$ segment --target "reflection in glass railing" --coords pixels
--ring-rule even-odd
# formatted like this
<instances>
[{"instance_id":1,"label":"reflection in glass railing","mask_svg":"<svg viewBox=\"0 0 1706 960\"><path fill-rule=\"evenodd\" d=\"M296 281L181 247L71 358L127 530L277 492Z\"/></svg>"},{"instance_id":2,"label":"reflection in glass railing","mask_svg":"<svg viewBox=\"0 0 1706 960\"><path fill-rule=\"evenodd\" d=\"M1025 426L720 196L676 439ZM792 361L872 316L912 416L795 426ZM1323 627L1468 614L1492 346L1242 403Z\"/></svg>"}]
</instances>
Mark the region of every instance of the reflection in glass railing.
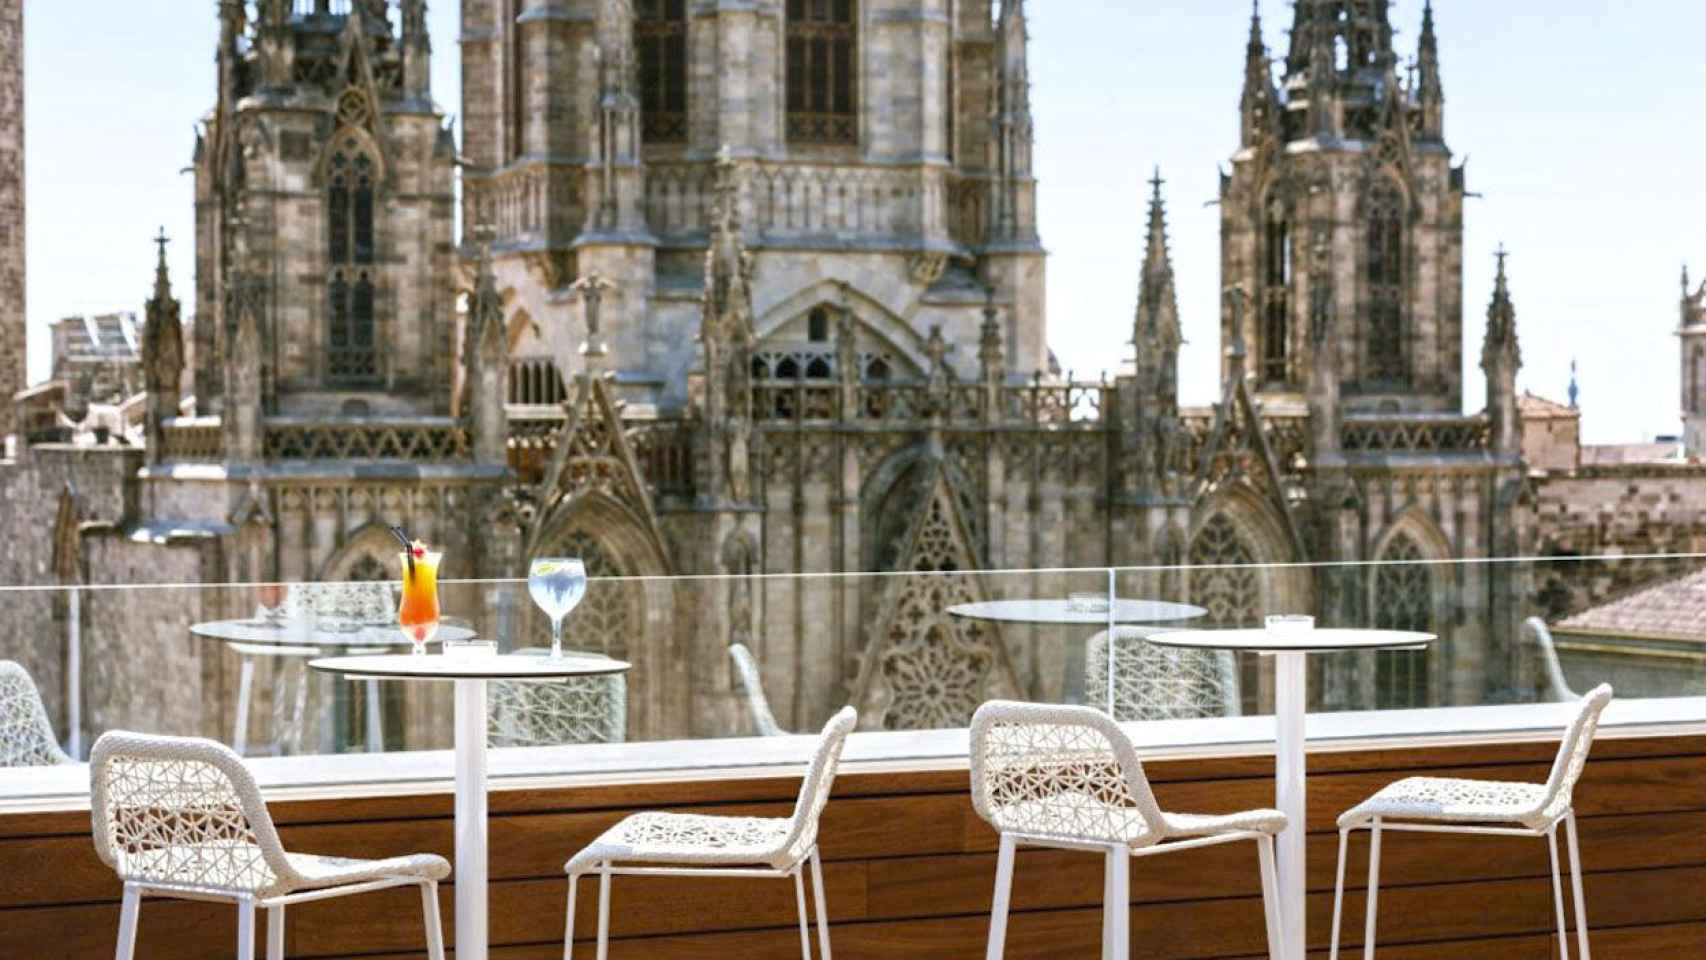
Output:
<instances>
[{"instance_id":1,"label":"reflection in glass railing","mask_svg":"<svg viewBox=\"0 0 1706 960\"><path fill-rule=\"evenodd\" d=\"M901 731L964 728L980 703L993 698L1090 704L1133 723L1271 714L1277 694L1273 658L1248 646L1227 650L1150 641L1160 631L1259 628L1270 613L1309 614L1321 628L1420 632L1436 638L1417 649L1325 652L1308 657L1306 687L1311 712L1396 710L1565 700L1601 682L1613 683L1621 699L1706 695L1706 556L1434 562L1389 543L1381 563L1265 565L1247 562L1236 531L1211 524L1197 536L1191 564L1157 567L654 578L603 577L594 563L584 598L564 622L564 644L573 654L626 661L626 673L537 687L521 682L491 693L491 743L498 747L728 738L813 729L844 704L858 708L864 729ZM397 626L398 585L380 570L370 580L340 583L5 588L0 656L38 692L37 707L8 696L0 722L12 728L42 717L62 750L81 758L100 731L119 729L216 737L251 757L445 749L452 738L450 684L312 671L310 661L337 656L409 655L409 643ZM548 654L552 629L522 580L442 582L440 640L490 639L501 653Z\"/></svg>"}]
</instances>

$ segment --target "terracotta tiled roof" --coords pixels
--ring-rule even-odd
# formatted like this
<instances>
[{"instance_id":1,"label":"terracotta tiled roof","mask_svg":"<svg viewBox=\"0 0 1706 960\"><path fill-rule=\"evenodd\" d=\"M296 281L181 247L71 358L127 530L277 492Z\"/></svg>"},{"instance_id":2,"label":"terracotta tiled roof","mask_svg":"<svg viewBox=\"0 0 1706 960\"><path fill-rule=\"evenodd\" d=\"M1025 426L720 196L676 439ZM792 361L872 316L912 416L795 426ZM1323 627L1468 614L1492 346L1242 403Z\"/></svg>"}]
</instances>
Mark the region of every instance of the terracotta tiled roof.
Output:
<instances>
[{"instance_id":1,"label":"terracotta tiled roof","mask_svg":"<svg viewBox=\"0 0 1706 960\"><path fill-rule=\"evenodd\" d=\"M1551 419L1580 418L1580 410L1536 395L1525 390L1518 398L1518 410L1523 419Z\"/></svg>"},{"instance_id":2,"label":"terracotta tiled roof","mask_svg":"<svg viewBox=\"0 0 1706 960\"><path fill-rule=\"evenodd\" d=\"M1579 631L1636 638L1655 638L1706 641L1706 569L1641 590L1567 618L1553 625L1558 632Z\"/></svg>"}]
</instances>

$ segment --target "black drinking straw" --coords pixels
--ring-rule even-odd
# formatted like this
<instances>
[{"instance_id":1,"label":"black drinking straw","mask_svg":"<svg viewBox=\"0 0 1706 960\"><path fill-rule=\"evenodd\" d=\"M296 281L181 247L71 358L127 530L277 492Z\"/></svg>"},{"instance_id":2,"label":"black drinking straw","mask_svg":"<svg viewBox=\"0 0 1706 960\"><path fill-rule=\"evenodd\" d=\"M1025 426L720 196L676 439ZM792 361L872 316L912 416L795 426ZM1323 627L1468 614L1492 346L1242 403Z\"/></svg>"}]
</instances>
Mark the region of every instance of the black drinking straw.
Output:
<instances>
[{"instance_id":1,"label":"black drinking straw","mask_svg":"<svg viewBox=\"0 0 1706 960\"><path fill-rule=\"evenodd\" d=\"M414 579L414 549L411 541L401 527L394 525L389 528L392 533L403 544L410 581Z\"/></svg>"}]
</instances>

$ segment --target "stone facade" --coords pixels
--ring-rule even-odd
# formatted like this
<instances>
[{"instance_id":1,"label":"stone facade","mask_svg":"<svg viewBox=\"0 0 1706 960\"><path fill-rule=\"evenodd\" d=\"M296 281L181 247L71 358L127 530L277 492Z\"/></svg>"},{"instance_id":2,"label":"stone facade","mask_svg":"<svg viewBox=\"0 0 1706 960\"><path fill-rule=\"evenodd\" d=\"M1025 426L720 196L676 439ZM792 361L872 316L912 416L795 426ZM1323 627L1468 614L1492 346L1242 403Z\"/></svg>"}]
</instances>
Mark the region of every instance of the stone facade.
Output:
<instances>
[{"instance_id":1,"label":"stone facade","mask_svg":"<svg viewBox=\"0 0 1706 960\"><path fill-rule=\"evenodd\" d=\"M1566 406L1525 391L1519 399L1519 413L1523 427L1522 442L1524 464L1532 471L1560 472L1573 470L1582 465L1582 446L1580 436L1580 411L1574 406Z\"/></svg>"},{"instance_id":2,"label":"stone facade","mask_svg":"<svg viewBox=\"0 0 1706 960\"><path fill-rule=\"evenodd\" d=\"M148 408L146 463L82 482L81 497L111 499L115 542L89 546L59 583L158 575L205 585L162 629L251 609L250 581L382 577L393 565L392 523L446 548L446 577L522 577L531 556L582 556L595 579L571 626L571 644L630 659L628 736L639 739L744 731L728 643L750 646L783 726L806 730L847 701L879 728L959 725L986 696L1061 697L1082 653L1053 630L977 625L946 615L957 602L1102 588L1106 574L976 572L1120 566L1119 591L1202 603L1213 626L1254 625L1268 612L1315 612L1327 622L1435 630L1433 651L1323 661L1313 687L1325 707L1405 706L1521 698L1534 683L1516 625L1537 606L1535 566L1443 563L1640 542L1646 480L1621 489L1564 463L1526 464L1515 297L1502 251L1480 355L1489 408L1461 411L1463 166L1451 163L1431 8L1421 26L1414 79L1402 83L1384 2L1301 1L1277 85L1259 19L1251 23L1238 149L1223 190L1223 392L1211 407L1181 408L1176 391L1181 328L1160 177L1152 185L1130 370L1096 384L1063 381L1049 356L1031 148L1026 21L1022 0L781 0L709 5L672 0L463 0L464 245L451 246L450 142L427 92L423 2L404 0L394 32L382 1L301 3L223 4L217 104L197 145L197 315L186 326L161 260L143 339ZM518 585L447 587L446 604L507 645L537 643L544 625ZM168 665L202 685L202 728L219 728L230 710L229 659L203 652ZM407 745L443 743L443 691L411 690L387 709ZM148 690L126 690L123 703L161 727L183 727ZM1691 501L1700 478L1687 471L1654 478L1654 495ZM10 481L46 510L59 488L32 471ZM1693 545L1692 506L1656 542L1661 550ZM1255 660L1244 665L1247 708L1272 699ZM197 417L176 416L178 398L194 394ZM107 536L72 523L68 543Z\"/></svg>"},{"instance_id":3,"label":"stone facade","mask_svg":"<svg viewBox=\"0 0 1706 960\"><path fill-rule=\"evenodd\" d=\"M27 386L26 361L24 103L23 0L0 0L0 442L16 431L12 409L13 396Z\"/></svg>"}]
</instances>

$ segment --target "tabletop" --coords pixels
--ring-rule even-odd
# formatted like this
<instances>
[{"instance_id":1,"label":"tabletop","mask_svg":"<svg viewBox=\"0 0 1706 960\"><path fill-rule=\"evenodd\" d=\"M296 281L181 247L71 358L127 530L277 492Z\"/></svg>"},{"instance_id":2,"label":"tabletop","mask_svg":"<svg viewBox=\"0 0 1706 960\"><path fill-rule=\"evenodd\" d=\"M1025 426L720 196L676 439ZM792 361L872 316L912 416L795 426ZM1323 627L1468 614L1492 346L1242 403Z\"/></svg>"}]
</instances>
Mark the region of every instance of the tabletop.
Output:
<instances>
[{"instance_id":1,"label":"tabletop","mask_svg":"<svg viewBox=\"0 0 1706 960\"><path fill-rule=\"evenodd\" d=\"M1283 633L1259 628L1244 629L1198 630L1167 631L1149 636L1147 642L1164 647L1244 651L1262 653L1294 653L1421 649L1438 638L1435 634L1421 632L1351 628L1324 628Z\"/></svg>"},{"instance_id":2,"label":"tabletop","mask_svg":"<svg viewBox=\"0 0 1706 960\"><path fill-rule=\"evenodd\" d=\"M559 658L530 655L469 655L450 657L440 654L410 654L335 657L310 660L308 666L317 671L342 674L357 678L390 678L424 680L484 679L489 680L547 680L626 673L632 667L628 662L600 656L566 656Z\"/></svg>"},{"instance_id":3,"label":"tabletop","mask_svg":"<svg viewBox=\"0 0 1706 960\"><path fill-rule=\"evenodd\" d=\"M1019 599L968 603L949 607L948 614L967 619L1034 624L1107 624L1110 620L1110 612L1105 605L1098 608L1082 607L1067 599ZM1202 616L1207 612L1204 608L1186 604L1140 599L1118 599L1113 604L1112 623L1125 624L1186 620Z\"/></svg>"},{"instance_id":4,"label":"tabletop","mask_svg":"<svg viewBox=\"0 0 1706 960\"><path fill-rule=\"evenodd\" d=\"M324 624L307 624L275 623L264 619L250 618L199 623L191 625L190 632L194 635L206 639L257 645L294 646L306 645L343 647L404 646L411 642L395 623L357 625L353 630L330 629ZM459 641L472 639L476 633L468 627L441 623L434 641Z\"/></svg>"}]
</instances>

